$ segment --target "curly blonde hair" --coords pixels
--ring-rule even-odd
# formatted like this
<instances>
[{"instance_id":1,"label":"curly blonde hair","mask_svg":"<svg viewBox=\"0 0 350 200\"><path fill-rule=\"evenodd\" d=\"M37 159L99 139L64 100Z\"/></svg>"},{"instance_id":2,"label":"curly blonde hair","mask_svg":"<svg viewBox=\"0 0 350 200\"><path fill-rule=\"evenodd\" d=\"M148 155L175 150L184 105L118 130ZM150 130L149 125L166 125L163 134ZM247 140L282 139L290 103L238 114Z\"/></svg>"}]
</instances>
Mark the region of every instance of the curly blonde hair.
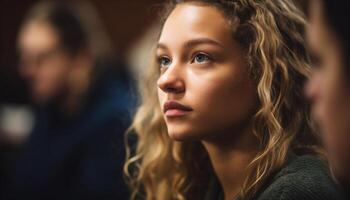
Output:
<instances>
[{"instance_id":1,"label":"curly blonde hair","mask_svg":"<svg viewBox=\"0 0 350 200\"><path fill-rule=\"evenodd\" d=\"M251 77L255 84L258 92L259 107L253 118L253 132L260 143L259 152L249 165L250 172L241 188L240 198L245 200L252 199L263 185L283 166L289 153L298 153L314 152L319 143L312 130L309 115L309 106L306 102L303 95L303 84L310 72L309 59L304 44L304 29L306 22L303 13L289 0L199 0L181 1L177 0L171 2L166 6L163 23L177 4L190 3L195 3L201 6L210 6L216 8L223 13L232 26L233 37L246 52ZM157 87L156 82L159 76L159 68L151 67L143 81L141 90L142 102L134 119L129 135L136 133L138 141L136 148L128 148L128 158L124 166L125 176L132 190L132 199L160 200L169 199L177 200L190 199L202 199L210 174L214 173L206 151L200 142L178 142L170 139L167 133L166 125L162 115L157 96Z\"/></svg>"}]
</instances>

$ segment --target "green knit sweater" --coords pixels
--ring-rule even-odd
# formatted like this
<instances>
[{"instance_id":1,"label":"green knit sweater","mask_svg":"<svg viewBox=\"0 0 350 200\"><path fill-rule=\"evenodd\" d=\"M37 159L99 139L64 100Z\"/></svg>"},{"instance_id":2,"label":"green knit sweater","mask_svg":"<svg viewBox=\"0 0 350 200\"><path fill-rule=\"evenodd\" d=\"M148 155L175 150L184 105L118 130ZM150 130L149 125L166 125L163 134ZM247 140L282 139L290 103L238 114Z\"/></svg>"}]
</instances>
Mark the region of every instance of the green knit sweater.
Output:
<instances>
[{"instance_id":1,"label":"green knit sweater","mask_svg":"<svg viewBox=\"0 0 350 200\"><path fill-rule=\"evenodd\" d=\"M341 200L345 199L341 193L340 189L332 180L329 173L327 165L324 162L317 158L312 156L298 156L292 155L284 167L278 172L274 178L261 189L254 198L256 200ZM223 193L219 183L216 179L210 183L209 190L206 195L205 200L223 200Z\"/></svg>"}]
</instances>

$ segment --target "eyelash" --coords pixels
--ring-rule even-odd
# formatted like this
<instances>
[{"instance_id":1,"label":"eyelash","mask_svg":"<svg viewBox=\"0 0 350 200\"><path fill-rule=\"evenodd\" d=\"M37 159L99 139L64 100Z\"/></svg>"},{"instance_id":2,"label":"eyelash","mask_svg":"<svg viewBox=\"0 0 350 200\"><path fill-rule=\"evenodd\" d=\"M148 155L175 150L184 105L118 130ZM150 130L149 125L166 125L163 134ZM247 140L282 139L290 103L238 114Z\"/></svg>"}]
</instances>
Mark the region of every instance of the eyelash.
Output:
<instances>
[{"instance_id":1,"label":"eyelash","mask_svg":"<svg viewBox=\"0 0 350 200\"><path fill-rule=\"evenodd\" d=\"M201 64L212 61L213 60L211 56L205 53L201 52L196 52L198 53L195 53L191 60L191 63L196 63L196 59L196 57L200 55L205 57L205 60L202 62L197 62L199 64Z\"/></svg>"},{"instance_id":2,"label":"eyelash","mask_svg":"<svg viewBox=\"0 0 350 200\"><path fill-rule=\"evenodd\" d=\"M211 56L206 53L200 52L196 52L192 57L190 61L191 65L193 63L201 64L212 61L214 59ZM161 70L170 65L172 61L168 56L161 56L163 55L159 56L158 55L157 60L158 64ZM201 62L196 62L196 58L198 58L198 56L204 56L205 60ZM167 62L167 64L164 64L163 61Z\"/></svg>"},{"instance_id":3,"label":"eyelash","mask_svg":"<svg viewBox=\"0 0 350 200\"><path fill-rule=\"evenodd\" d=\"M310 61L311 59L312 66L314 69L318 69L321 68L322 64L322 61L319 56L311 54L310 57Z\"/></svg>"},{"instance_id":4,"label":"eyelash","mask_svg":"<svg viewBox=\"0 0 350 200\"><path fill-rule=\"evenodd\" d=\"M158 56L157 60L158 62L158 64L161 70L165 68L167 66L165 66L161 63L165 60L167 60L167 62L169 62L168 66L171 62L171 59L169 57L165 56Z\"/></svg>"}]
</instances>

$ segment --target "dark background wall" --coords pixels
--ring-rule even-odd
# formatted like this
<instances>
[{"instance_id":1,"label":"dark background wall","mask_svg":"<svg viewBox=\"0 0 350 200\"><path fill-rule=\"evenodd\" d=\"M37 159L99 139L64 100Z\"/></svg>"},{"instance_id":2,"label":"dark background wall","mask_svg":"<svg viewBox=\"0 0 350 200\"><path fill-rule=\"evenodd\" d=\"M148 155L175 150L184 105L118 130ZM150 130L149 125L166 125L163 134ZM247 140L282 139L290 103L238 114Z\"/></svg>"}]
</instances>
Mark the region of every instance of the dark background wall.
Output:
<instances>
[{"instance_id":1,"label":"dark background wall","mask_svg":"<svg viewBox=\"0 0 350 200\"><path fill-rule=\"evenodd\" d=\"M150 26L157 16L154 7L163 1L161 0L89 0L95 7L102 20L102 22L112 40L113 46L116 47L116 53L119 57L123 58L129 47L133 42L143 34L146 29ZM15 102L22 103L28 101L24 82L19 78L17 71L16 38L19 27L27 11L34 3L38 2L38 0L1 0L0 3L0 103L7 102Z\"/></svg>"},{"instance_id":2,"label":"dark background wall","mask_svg":"<svg viewBox=\"0 0 350 200\"><path fill-rule=\"evenodd\" d=\"M129 47L135 40L141 36L154 21L157 16L156 6L165 1L163 0L89 0L96 8L97 11L112 40L113 44L116 48L118 56L123 58ZM9 102L13 102L22 103L28 100L24 82L19 78L17 71L16 38L18 30L25 14L32 4L38 2L38 0L1 0L0 3L0 103ZM295 0L299 3L305 7L305 0Z\"/></svg>"}]
</instances>

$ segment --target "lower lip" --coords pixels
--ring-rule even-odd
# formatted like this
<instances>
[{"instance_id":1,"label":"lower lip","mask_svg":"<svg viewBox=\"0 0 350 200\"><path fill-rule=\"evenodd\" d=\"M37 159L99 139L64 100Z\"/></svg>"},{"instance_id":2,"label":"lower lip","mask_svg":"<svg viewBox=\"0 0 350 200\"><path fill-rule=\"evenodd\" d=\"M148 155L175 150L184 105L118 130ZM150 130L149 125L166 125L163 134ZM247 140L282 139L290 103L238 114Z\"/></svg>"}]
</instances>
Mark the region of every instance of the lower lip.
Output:
<instances>
[{"instance_id":1,"label":"lower lip","mask_svg":"<svg viewBox=\"0 0 350 200\"><path fill-rule=\"evenodd\" d=\"M187 111L176 109L169 109L171 110L167 110L165 113L165 116L170 117L178 117L186 115L191 111Z\"/></svg>"}]
</instances>

